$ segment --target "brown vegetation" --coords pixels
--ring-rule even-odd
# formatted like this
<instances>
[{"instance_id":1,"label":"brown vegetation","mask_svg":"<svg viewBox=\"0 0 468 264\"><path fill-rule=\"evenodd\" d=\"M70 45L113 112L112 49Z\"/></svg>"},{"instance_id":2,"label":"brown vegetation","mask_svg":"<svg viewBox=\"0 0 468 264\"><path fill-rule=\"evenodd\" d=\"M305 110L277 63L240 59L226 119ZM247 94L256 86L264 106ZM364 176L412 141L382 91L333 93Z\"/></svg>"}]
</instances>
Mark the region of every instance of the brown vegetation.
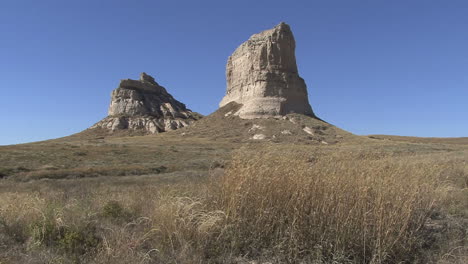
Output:
<instances>
[{"instance_id":1,"label":"brown vegetation","mask_svg":"<svg viewBox=\"0 0 468 264\"><path fill-rule=\"evenodd\" d=\"M327 147L317 147L302 145L253 145L237 150L222 172L226 162L211 154L213 150L194 144L187 148L207 159L203 163L212 164L210 173L202 169L187 171L184 166L176 166L168 173L153 173L144 169L150 164L143 154L140 169L147 175L125 176L136 165L122 165L109 168L109 173L99 174L92 178L30 180L24 183L17 182L20 177L32 172L39 173L33 168L18 171L2 180L0 196L0 263L247 263L251 261L278 263L465 263L468 250L466 238L468 169L466 163L468 152L450 147L445 150L429 146L383 145ZM145 140L157 138L143 137L131 139L133 144L146 144ZM191 153L179 152L179 160L184 160Z\"/></svg>"}]
</instances>

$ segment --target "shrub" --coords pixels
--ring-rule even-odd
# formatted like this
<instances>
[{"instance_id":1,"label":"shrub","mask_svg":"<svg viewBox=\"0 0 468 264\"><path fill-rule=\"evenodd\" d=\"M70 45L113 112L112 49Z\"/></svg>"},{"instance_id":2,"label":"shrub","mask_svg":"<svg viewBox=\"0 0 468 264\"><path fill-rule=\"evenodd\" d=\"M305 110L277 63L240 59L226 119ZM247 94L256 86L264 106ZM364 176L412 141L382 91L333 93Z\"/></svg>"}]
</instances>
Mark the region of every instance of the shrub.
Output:
<instances>
[{"instance_id":1,"label":"shrub","mask_svg":"<svg viewBox=\"0 0 468 264\"><path fill-rule=\"evenodd\" d=\"M24 167L20 166L19 167L13 168L0 168L0 179L11 175L20 172L26 172L30 170Z\"/></svg>"},{"instance_id":2,"label":"shrub","mask_svg":"<svg viewBox=\"0 0 468 264\"><path fill-rule=\"evenodd\" d=\"M95 234L96 230L94 226L88 225L74 229L63 229L62 233L57 242L58 246L67 253L77 255L81 255L87 253L94 250L98 246L100 242L100 238Z\"/></svg>"},{"instance_id":3,"label":"shrub","mask_svg":"<svg viewBox=\"0 0 468 264\"><path fill-rule=\"evenodd\" d=\"M102 211L102 215L105 217L116 219L121 219L126 220L130 218L131 217L131 213L126 210L125 209L118 201L109 201L103 206Z\"/></svg>"},{"instance_id":4,"label":"shrub","mask_svg":"<svg viewBox=\"0 0 468 264\"><path fill-rule=\"evenodd\" d=\"M97 235L95 226L90 223L84 222L80 222L79 225L64 225L59 218L57 218L55 209L50 205L43 214L42 219L35 221L30 224L30 236L34 245L38 246L55 247L61 250L65 253L73 255L80 255L89 253L99 245L101 240Z\"/></svg>"},{"instance_id":5,"label":"shrub","mask_svg":"<svg viewBox=\"0 0 468 264\"><path fill-rule=\"evenodd\" d=\"M17 222L11 222L9 223L2 218L0 216L0 237L2 233L3 234L17 243L24 243L27 239L27 230L24 229L23 223Z\"/></svg>"},{"instance_id":6,"label":"shrub","mask_svg":"<svg viewBox=\"0 0 468 264\"><path fill-rule=\"evenodd\" d=\"M72 153L76 156L84 156L88 155L88 153L84 151L79 151Z\"/></svg>"},{"instance_id":7,"label":"shrub","mask_svg":"<svg viewBox=\"0 0 468 264\"><path fill-rule=\"evenodd\" d=\"M77 178L91 177L104 176L126 176L133 175L156 174L168 172L168 168L164 166L150 167L144 167L136 165L125 165L123 166L93 167L82 167L66 169L60 169L51 171L49 170L42 170L32 171L18 177L16 179L20 181L24 181L46 179L54 179Z\"/></svg>"},{"instance_id":8,"label":"shrub","mask_svg":"<svg viewBox=\"0 0 468 264\"><path fill-rule=\"evenodd\" d=\"M9 176L13 171L12 169L4 168L0 168L0 178L3 178Z\"/></svg>"}]
</instances>

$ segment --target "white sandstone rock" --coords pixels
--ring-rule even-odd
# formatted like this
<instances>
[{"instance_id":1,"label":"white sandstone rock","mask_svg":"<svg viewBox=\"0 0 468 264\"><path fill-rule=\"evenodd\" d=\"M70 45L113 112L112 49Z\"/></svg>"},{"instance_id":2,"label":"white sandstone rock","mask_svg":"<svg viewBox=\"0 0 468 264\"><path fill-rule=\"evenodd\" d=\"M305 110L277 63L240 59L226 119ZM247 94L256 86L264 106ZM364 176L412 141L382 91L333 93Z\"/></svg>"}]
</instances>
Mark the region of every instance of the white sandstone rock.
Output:
<instances>
[{"instance_id":1,"label":"white sandstone rock","mask_svg":"<svg viewBox=\"0 0 468 264\"><path fill-rule=\"evenodd\" d=\"M255 124L249 129L249 133L250 132L258 130L262 130L265 128L259 125Z\"/></svg>"},{"instance_id":2,"label":"white sandstone rock","mask_svg":"<svg viewBox=\"0 0 468 264\"><path fill-rule=\"evenodd\" d=\"M220 103L221 107L233 101L243 105L236 114L243 118L247 119L282 116L291 113L297 113L314 116L312 109L308 101L307 90L304 80L299 76L295 56L295 41L289 26L283 22L273 28L252 36L240 46L236 50L229 58L226 67L227 89L226 95Z\"/></svg>"},{"instance_id":3,"label":"white sandstone rock","mask_svg":"<svg viewBox=\"0 0 468 264\"><path fill-rule=\"evenodd\" d=\"M263 140L267 137L263 134L256 134L254 135L253 135L252 139L255 140Z\"/></svg>"},{"instance_id":4,"label":"white sandstone rock","mask_svg":"<svg viewBox=\"0 0 468 264\"><path fill-rule=\"evenodd\" d=\"M314 135L314 133L313 129L312 129L308 127L304 127L303 130L305 132L311 135Z\"/></svg>"},{"instance_id":5,"label":"white sandstone rock","mask_svg":"<svg viewBox=\"0 0 468 264\"><path fill-rule=\"evenodd\" d=\"M111 102L109 107L108 116L90 128L104 128L112 131L119 130L140 130L149 133L157 133L177 129L188 125L201 117L187 108L184 104L176 100L167 92L165 88L156 83L155 79L145 73L141 73L140 80L133 80L129 79L121 81L119 87L112 92L111 97Z\"/></svg>"}]
</instances>

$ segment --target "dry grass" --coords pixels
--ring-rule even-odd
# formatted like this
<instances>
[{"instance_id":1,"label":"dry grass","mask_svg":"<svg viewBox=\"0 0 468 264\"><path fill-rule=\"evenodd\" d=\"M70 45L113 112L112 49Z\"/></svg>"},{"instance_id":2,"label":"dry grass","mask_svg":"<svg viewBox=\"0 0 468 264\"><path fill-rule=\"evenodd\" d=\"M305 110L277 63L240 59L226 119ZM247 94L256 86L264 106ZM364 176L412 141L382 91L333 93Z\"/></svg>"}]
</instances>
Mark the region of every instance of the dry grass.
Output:
<instances>
[{"instance_id":1,"label":"dry grass","mask_svg":"<svg viewBox=\"0 0 468 264\"><path fill-rule=\"evenodd\" d=\"M114 166L88 167L82 168L84 167L69 169L63 169L49 168L26 172L16 174L14 179L18 181L27 181L45 179L53 179L76 178L90 177L107 176L117 176L138 175L157 174L167 172L168 168L164 166L145 167L136 165L131 165L119 166Z\"/></svg>"},{"instance_id":2,"label":"dry grass","mask_svg":"<svg viewBox=\"0 0 468 264\"><path fill-rule=\"evenodd\" d=\"M171 235L181 233L173 228L182 218L177 213L182 209L178 208L184 203L179 196L195 196L194 192L201 183L194 183L190 180L165 185L147 177L147 182L128 182L122 177L123 182L115 184L108 180L105 185L101 185L103 180L94 182L74 180L74 187L57 185L53 182L43 182L34 187L35 191L28 189L2 193L0 205L0 262L11 263L151 263L157 261L164 263L176 263L171 261Z\"/></svg>"},{"instance_id":3,"label":"dry grass","mask_svg":"<svg viewBox=\"0 0 468 264\"><path fill-rule=\"evenodd\" d=\"M43 179L56 179L107 176L142 175L168 172L194 170L207 171L215 160L221 161L229 157L229 153L235 146L231 144L212 142L208 140L165 137L158 134L158 136L115 138L98 140L68 141L61 142L60 140L13 146L0 146L0 179L8 178L17 181L25 181Z\"/></svg>"},{"instance_id":4,"label":"dry grass","mask_svg":"<svg viewBox=\"0 0 468 264\"><path fill-rule=\"evenodd\" d=\"M354 147L266 146L255 145L236 152L224 171L218 168L211 171L211 177L196 172L184 174L174 172L143 176L104 177L60 180L36 180L20 183L15 180L3 180L0 192L0 263L247 263L254 261L277 263L463 263L468 251L466 237L468 167L466 163L466 152L428 153L428 148L421 148L420 155L404 149L397 156L394 151L371 151Z\"/></svg>"},{"instance_id":5,"label":"dry grass","mask_svg":"<svg viewBox=\"0 0 468 264\"><path fill-rule=\"evenodd\" d=\"M401 136L379 135L370 135L369 138L381 140L399 141L404 142L420 143L433 144L446 144L463 145L467 145L468 143L468 137L450 138L439 138L421 137Z\"/></svg>"},{"instance_id":6,"label":"dry grass","mask_svg":"<svg viewBox=\"0 0 468 264\"><path fill-rule=\"evenodd\" d=\"M258 255L263 250L278 252L284 257L284 261L293 263L306 258L310 261L366 263L395 263L402 260L408 260L422 242L419 232L434 208L437 199L436 190L441 185L440 176L445 169L444 165L427 162L410 163L402 159L384 157L376 160L372 155L360 159L349 153L340 153L327 156L319 153L280 153L269 151L249 155L241 154L236 157L222 179L220 189L221 204L226 216L226 224L229 228L231 250Z\"/></svg>"}]
</instances>

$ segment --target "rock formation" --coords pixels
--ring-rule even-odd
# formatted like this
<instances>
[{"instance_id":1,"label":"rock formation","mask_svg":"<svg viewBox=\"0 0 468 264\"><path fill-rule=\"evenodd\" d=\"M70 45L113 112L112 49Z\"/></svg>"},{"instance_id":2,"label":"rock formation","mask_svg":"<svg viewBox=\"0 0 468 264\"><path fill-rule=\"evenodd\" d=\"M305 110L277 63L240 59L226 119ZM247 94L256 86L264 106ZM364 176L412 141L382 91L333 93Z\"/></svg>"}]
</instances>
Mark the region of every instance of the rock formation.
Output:
<instances>
[{"instance_id":1,"label":"rock formation","mask_svg":"<svg viewBox=\"0 0 468 264\"><path fill-rule=\"evenodd\" d=\"M272 29L254 35L236 49L234 53L229 57L226 68L227 88L227 94L220 103L221 107L233 101L243 105L236 115L246 119L281 116L291 113L297 113L314 116L312 109L308 101L307 88L303 79L299 76L295 56L295 41L289 26L283 22Z\"/></svg>"},{"instance_id":2,"label":"rock formation","mask_svg":"<svg viewBox=\"0 0 468 264\"><path fill-rule=\"evenodd\" d=\"M149 75L142 73L139 80L130 80L132 79L121 80L119 87L112 91L110 106L108 112L108 116L90 128L104 128L112 131L128 129L129 130L142 131L146 133L157 133L180 128L188 125L202 116L187 109L185 105L175 99L161 86Z\"/></svg>"}]
</instances>

